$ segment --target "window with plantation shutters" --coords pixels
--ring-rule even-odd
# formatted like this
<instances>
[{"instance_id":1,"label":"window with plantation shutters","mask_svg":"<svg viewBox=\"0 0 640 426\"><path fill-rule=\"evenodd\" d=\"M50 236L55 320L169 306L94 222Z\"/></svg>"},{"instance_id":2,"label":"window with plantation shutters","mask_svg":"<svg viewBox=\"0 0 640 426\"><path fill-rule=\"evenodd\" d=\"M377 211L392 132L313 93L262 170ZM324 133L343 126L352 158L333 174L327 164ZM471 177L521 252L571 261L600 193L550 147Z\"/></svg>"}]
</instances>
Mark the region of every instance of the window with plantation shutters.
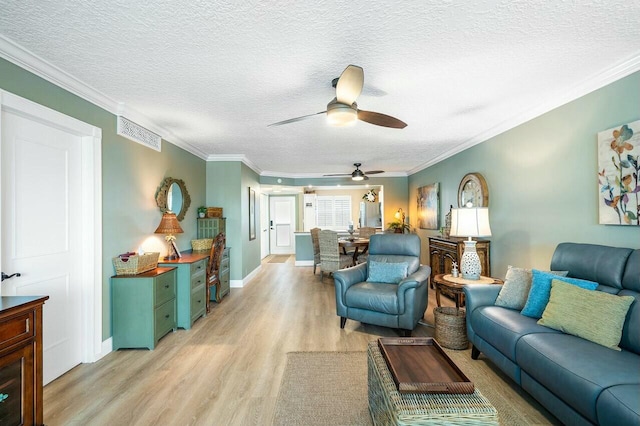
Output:
<instances>
[{"instance_id":1,"label":"window with plantation shutters","mask_svg":"<svg viewBox=\"0 0 640 426\"><path fill-rule=\"evenodd\" d=\"M346 230L351 219L351 196L317 196L317 226L323 229Z\"/></svg>"}]
</instances>

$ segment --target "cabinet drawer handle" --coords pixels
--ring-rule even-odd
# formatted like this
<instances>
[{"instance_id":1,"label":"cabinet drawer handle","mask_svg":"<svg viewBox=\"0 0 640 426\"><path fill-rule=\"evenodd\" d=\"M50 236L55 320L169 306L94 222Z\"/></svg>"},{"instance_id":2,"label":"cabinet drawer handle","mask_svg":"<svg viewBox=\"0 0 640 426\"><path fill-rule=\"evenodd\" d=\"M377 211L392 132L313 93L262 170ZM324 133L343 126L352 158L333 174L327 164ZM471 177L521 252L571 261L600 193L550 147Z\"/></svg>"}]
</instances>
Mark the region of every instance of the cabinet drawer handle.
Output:
<instances>
[{"instance_id":1,"label":"cabinet drawer handle","mask_svg":"<svg viewBox=\"0 0 640 426\"><path fill-rule=\"evenodd\" d=\"M167 320L170 316L170 314L166 314L165 317Z\"/></svg>"},{"instance_id":2,"label":"cabinet drawer handle","mask_svg":"<svg viewBox=\"0 0 640 426\"><path fill-rule=\"evenodd\" d=\"M202 303L202 301L200 300L198 300L197 303Z\"/></svg>"},{"instance_id":3,"label":"cabinet drawer handle","mask_svg":"<svg viewBox=\"0 0 640 426\"><path fill-rule=\"evenodd\" d=\"M167 288L168 290L169 286L168 284L164 286L166 287L164 288Z\"/></svg>"}]
</instances>

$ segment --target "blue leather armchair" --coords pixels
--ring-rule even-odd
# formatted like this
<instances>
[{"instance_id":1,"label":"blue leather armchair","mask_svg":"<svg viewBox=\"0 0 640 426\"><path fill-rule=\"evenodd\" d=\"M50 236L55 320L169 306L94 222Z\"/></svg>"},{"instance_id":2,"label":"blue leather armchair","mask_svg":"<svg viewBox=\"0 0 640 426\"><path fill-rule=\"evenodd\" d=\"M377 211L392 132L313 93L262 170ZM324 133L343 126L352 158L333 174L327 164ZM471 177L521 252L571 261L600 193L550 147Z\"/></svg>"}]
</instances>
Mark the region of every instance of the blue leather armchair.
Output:
<instances>
[{"instance_id":1,"label":"blue leather armchair","mask_svg":"<svg viewBox=\"0 0 640 426\"><path fill-rule=\"evenodd\" d=\"M428 299L428 281L431 269L427 266L420 266L420 238L414 234L377 234L370 237L368 262L334 272L337 315L341 317L340 327L344 328L347 318L366 323L398 329L404 336L410 336L412 331L424 314ZM408 276L396 284L372 282L367 281L369 265L372 261L391 263L408 262Z\"/></svg>"}]
</instances>

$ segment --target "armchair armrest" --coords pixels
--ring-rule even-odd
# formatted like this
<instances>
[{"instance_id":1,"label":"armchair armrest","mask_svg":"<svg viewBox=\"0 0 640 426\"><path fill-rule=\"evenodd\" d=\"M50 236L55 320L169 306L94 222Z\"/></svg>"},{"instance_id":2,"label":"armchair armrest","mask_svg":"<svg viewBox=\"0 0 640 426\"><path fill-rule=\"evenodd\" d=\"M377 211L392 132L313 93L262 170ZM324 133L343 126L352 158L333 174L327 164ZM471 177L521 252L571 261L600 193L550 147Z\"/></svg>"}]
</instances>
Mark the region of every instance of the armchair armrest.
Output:
<instances>
[{"instance_id":1,"label":"armchair armrest","mask_svg":"<svg viewBox=\"0 0 640 426\"><path fill-rule=\"evenodd\" d=\"M494 305L496 299L503 285L487 284L475 284L466 286L463 289L465 296L467 315L468 316L477 308L483 306Z\"/></svg>"},{"instance_id":2,"label":"armchair armrest","mask_svg":"<svg viewBox=\"0 0 640 426\"><path fill-rule=\"evenodd\" d=\"M412 289L416 289L415 293L424 293L424 300L426 301L428 297L427 283L429 282L429 275L431 275L431 267L427 266L420 266L417 271L407 277L398 283L398 301L400 312L405 312L407 300L406 294ZM408 302L411 303L412 299L415 303L422 298L418 297L419 298L409 296ZM421 310L420 316L424 313L424 309Z\"/></svg>"},{"instance_id":3,"label":"armchair armrest","mask_svg":"<svg viewBox=\"0 0 640 426\"><path fill-rule=\"evenodd\" d=\"M428 282L429 277L432 269L428 266L420 266L417 271L407 277L398 283L398 293L403 292L411 288L416 288L424 283Z\"/></svg>"},{"instance_id":4,"label":"armchair armrest","mask_svg":"<svg viewBox=\"0 0 640 426\"><path fill-rule=\"evenodd\" d=\"M352 285L361 282L365 281L367 277L367 263L362 263L350 268L343 269L336 271L333 273L336 291L340 290L340 294L343 296L348 288Z\"/></svg>"}]
</instances>

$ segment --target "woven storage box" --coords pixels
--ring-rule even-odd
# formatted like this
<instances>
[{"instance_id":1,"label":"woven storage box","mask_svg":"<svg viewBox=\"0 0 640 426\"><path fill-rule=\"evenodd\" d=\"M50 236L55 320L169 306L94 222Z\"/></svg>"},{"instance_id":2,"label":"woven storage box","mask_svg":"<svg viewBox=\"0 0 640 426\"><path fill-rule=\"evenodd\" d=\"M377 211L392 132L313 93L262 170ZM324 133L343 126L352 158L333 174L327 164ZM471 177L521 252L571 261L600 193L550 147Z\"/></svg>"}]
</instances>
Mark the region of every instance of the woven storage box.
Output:
<instances>
[{"instance_id":1,"label":"woven storage box","mask_svg":"<svg viewBox=\"0 0 640 426\"><path fill-rule=\"evenodd\" d=\"M212 246L213 242L213 239L197 239L195 240L191 240L191 244L193 251L199 251L210 250Z\"/></svg>"},{"instance_id":2,"label":"woven storage box","mask_svg":"<svg viewBox=\"0 0 640 426\"><path fill-rule=\"evenodd\" d=\"M223 216L223 208L219 207L207 207L206 217L211 218L222 218Z\"/></svg>"},{"instance_id":3,"label":"woven storage box","mask_svg":"<svg viewBox=\"0 0 640 426\"><path fill-rule=\"evenodd\" d=\"M435 340L442 346L451 349L467 349L468 343L466 328L466 313L464 309L458 309L454 307L434 307L435 327Z\"/></svg>"},{"instance_id":4,"label":"woven storage box","mask_svg":"<svg viewBox=\"0 0 640 426\"><path fill-rule=\"evenodd\" d=\"M149 271L157 268L160 252L152 252L141 255L137 255L129 256L127 262L119 257L113 258L113 264L117 275L134 275Z\"/></svg>"}]
</instances>

